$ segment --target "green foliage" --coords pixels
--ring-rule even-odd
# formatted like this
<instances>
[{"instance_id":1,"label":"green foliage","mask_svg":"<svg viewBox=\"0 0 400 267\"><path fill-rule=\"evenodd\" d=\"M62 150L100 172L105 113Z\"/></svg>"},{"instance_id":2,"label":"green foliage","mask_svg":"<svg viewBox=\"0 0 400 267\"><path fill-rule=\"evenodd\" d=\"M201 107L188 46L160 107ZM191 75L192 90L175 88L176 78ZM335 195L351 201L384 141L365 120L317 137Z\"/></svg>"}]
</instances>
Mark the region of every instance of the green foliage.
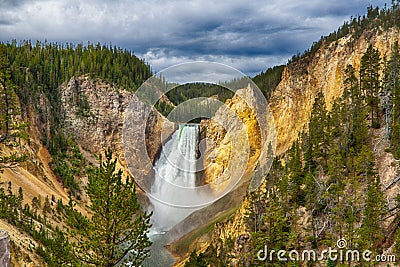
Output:
<instances>
[{"instance_id":1,"label":"green foliage","mask_svg":"<svg viewBox=\"0 0 400 267\"><path fill-rule=\"evenodd\" d=\"M170 115L169 118L172 121L180 121L187 115L193 114L196 117L203 112L203 114L207 113L209 118L216 111L215 104L201 105L198 103L202 100L196 100L196 98L208 98L213 97L221 103L225 103L226 100L233 97L234 92L220 85L205 83L189 83L174 87L174 88L166 93L166 97L171 101L167 102L163 97L158 101L155 106L159 112L166 116ZM180 107L171 114L170 113L176 106ZM192 122L199 122L199 119L191 121ZM208 112L205 112L204 109L208 109ZM189 100L195 100L190 102Z\"/></svg>"},{"instance_id":2,"label":"green foliage","mask_svg":"<svg viewBox=\"0 0 400 267\"><path fill-rule=\"evenodd\" d=\"M63 130L63 115L60 91L56 88L74 76L87 75L95 79L99 78L118 87L122 87L128 90L135 91L142 82L151 76L151 71L149 66L135 56L132 52L115 47L90 43L86 46L69 44L47 43L37 42L33 44L29 41L19 42L14 41L9 43L0 43L0 82L7 85L0 88L0 98L9 99L9 110L16 112L21 110L22 116L26 116L29 108L34 107L40 119L40 123L50 129L43 129L42 141L48 148L54 160L50 165L65 187L69 188L75 195L79 192L78 184L74 180L74 176L79 175L77 168L82 168L84 173L86 167L74 164L70 155L76 155L68 146L68 142ZM5 133L18 133L7 129L12 125L10 119L14 120L15 114L0 112L0 140L2 140ZM83 116L90 116L90 108L84 95L80 94L77 99L78 115ZM17 162L23 160L19 155L3 155L0 159L0 167L10 162ZM8 102L1 100L0 105L0 110L4 109L2 104ZM22 132L23 124L16 124ZM18 138L27 137L23 135Z\"/></svg>"},{"instance_id":3,"label":"green foliage","mask_svg":"<svg viewBox=\"0 0 400 267\"><path fill-rule=\"evenodd\" d=\"M121 263L132 262L133 266L139 266L149 254L148 248L151 244L147 236L148 231L150 227L150 215L140 210L140 207L135 190L135 184L133 178L127 176L124 182L122 170L117 171L116 168L117 159L113 160L111 151L109 149L105 155L105 160L89 176L89 181L86 190L90 200L90 217L86 217L76 210L71 202L69 206L68 217L68 224L71 228L71 234L77 239L72 244L74 252L80 262L89 266L115 266Z\"/></svg>"},{"instance_id":4,"label":"green foliage","mask_svg":"<svg viewBox=\"0 0 400 267\"><path fill-rule=\"evenodd\" d=\"M3 187L0 187L0 218L5 219L12 217L18 207L20 207L20 204L22 200L17 196L12 193L12 188L11 181L8 185L8 189L6 193Z\"/></svg>"},{"instance_id":5,"label":"green foliage","mask_svg":"<svg viewBox=\"0 0 400 267\"><path fill-rule=\"evenodd\" d=\"M379 102L378 95L380 91L380 57L378 49L374 49L371 44L361 59L360 74L360 84L363 96L367 105L368 105L370 111L371 123L371 128L380 128L380 124L379 115L380 117L379 108Z\"/></svg>"},{"instance_id":6,"label":"green foliage","mask_svg":"<svg viewBox=\"0 0 400 267\"><path fill-rule=\"evenodd\" d=\"M0 219L5 220L33 238L38 245L35 249L36 253L51 267L68 266L78 266L72 256L68 239L66 235L58 228L54 229L52 225L39 215L36 213L41 206L41 202L40 197L34 197L32 201L33 214L29 205L22 207L23 195L23 190L19 188L18 193L14 194L12 191L12 185L9 181L6 191L2 185L0 188ZM48 214L53 212L50 205L48 196L44 204L44 208Z\"/></svg>"},{"instance_id":7,"label":"green foliage","mask_svg":"<svg viewBox=\"0 0 400 267\"><path fill-rule=\"evenodd\" d=\"M383 192L381 191L380 186L379 178L376 173L375 168L375 162L373 151L365 145L356 160L356 169L362 179L366 180L367 188L365 203L365 208L363 212L362 225L359 229L358 249L369 249L378 253L377 249L383 241L383 228L380 219L385 215L385 204Z\"/></svg>"},{"instance_id":8,"label":"green foliage","mask_svg":"<svg viewBox=\"0 0 400 267\"><path fill-rule=\"evenodd\" d=\"M400 159L400 124L396 122L393 128L393 133L391 138L392 142L392 147L393 155L394 155L396 159Z\"/></svg>"},{"instance_id":9,"label":"green foliage","mask_svg":"<svg viewBox=\"0 0 400 267\"><path fill-rule=\"evenodd\" d=\"M257 85L266 98L269 100L272 93L275 89L278 84L280 83L283 71L285 66L283 65L279 65L281 66L275 66L271 68L268 68L265 72L261 72L261 73L257 75L252 79Z\"/></svg>"},{"instance_id":10,"label":"green foliage","mask_svg":"<svg viewBox=\"0 0 400 267\"><path fill-rule=\"evenodd\" d=\"M270 249L290 251L292 249L319 249L324 246L335 247L337 239L344 238L347 242L347 248L363 250L368 249L376 253L382 253L384 241L382 218L386 217L388 212L376 169L375 157L373 149L374 142L372 133L374 127L378 127L383 113L388 107L383 108L384 101L380 99L381 89L385 86L386 80L380 77L379 52L370 47L363 58L361 78L356 77L357 70L349 64L346 68L343 82L344 90L343 96L336 99L330 111L326 110L324 94L319 94L315 99L307 131L303 132L286 153L275 160L267 177L265 187L251 194L248 198L249 203L246 226L251 235L250 241L246 244L249 255L238 254L234 256L246 259L244 265L260 266L264 263L256 259L257 252L266 246ZM343 266L350 263L342 262L328 262L328 266ZM274 266L287 266L282 261L270 262ZM209 259L213 259L212 247L206 254ZM227 256L219 255L225 259L218 262L231 262ZM307 227L305 236L299 227ZM225 245L226 255L231 255L229 250ZM307 223L298 220L307 218ZM394 134L393 130L392 139L392 150ZM314 262L308 264L314 267ZM391 108L395 109L393 102ZM391 92L390 87L385 87Z\"/></svg>"},{"instance_id":11,"label":"green foliage","mask_svg":"<svg viewBox=\"0 0 400 267\"><path fill-rule=\"evenodd\" d=\"M397 231L396 238L395 242L394 251L396 254L396 258L399 258L400 256L400 230L398 227Z\"/></svg>"},{"instance_id":12,"label":"green foliage","mask_svg":"<svg viewBox=\"0 0 400 267\"><path fill-rule=\"evenodd\" d=\"M327 263L327 267L336 267L336 266L335 262L330 259L328 259Z\"/></svg>"},{"instance_id":13,"label":"green foliage","mask_svg":"<svg viewBox=\"0 0 400 267\"><path fill-rule=\"evenodd\" d=\"M18 43L14 41L10 43L0 44L1 49L4 49L10 62L12 62L12 77L14 82L20 89L20 94L27 97L35 92L41 91L48 95L53 94L55 89L62 83L68 81L72 76L83 75L89 75L93 78L101 78L111 83L129 90L134 90L138 88L142 82L151 76L151 71L149 66L135 56L132 52L115 47L98 44L89 44L85 46L81 44L76 45L70 44L46 43L37 42L33 44L29 41ZM32 87L28 89L32 92L27 92L27 86Z\"/></svg>"},{"instance_id":14,"label":"green foliage","mask_svg":"<svg viewBox=\"0 0 400 267\"><path fill-rule=\"evenodd\" d=\"M0 168L11 167L26 159L26 155L19 153L12 153L8 151L23 151L24 142L28 142L29 136L25 133L26 124L22 123L22 118L26 118L32 110L39 116L40 122L37 126L43 131L42 142L49 149L53 160L50 164L54 172L65 187L69 188L70 192L77 196L80 189L74 178L87 175L91 168L80 152L79 148L73 139L64 134L63 116L60 93L57 89L61 84L68 81L71 77L79 75L87 75L93 78L99 78L118 87L133 91L146 79L151 75L150 67L136 57L131 52L114 47L88 44L88 46L67 44L43 43L38 42L34 45L29 41L18 43L14 41L10 43L0 43ZM61 222L64 216L72 214L66 210L61 200L57 201L56 212L52 207L52 201L46 196L42 202L41 196L33 197L32 206L26 204L22 208L23 193L21 188L17 195L13 194L10 185L7 190L0 186L0 218L6 220L31 236L37 243L36 251L49 266L82 266L72 255L71 246L67 235L61 230L52 226L54 220ZM90 108L84 95L80 95L77 102L78 108L78 115L85 116L90 115ZM128 185L132 186L133 182L129 179ZM132 209L125 207L124 212ZM133 210L138 210L137 206L133 206Z\"/></svg>"},{"instance_id":15,"label":"green foliage","mask_svg":"<svg viewBox=\"0 0 400 267\"><path fill-rule=\"evenodd\" d=\"M53 233L51 238L46 238L43 243L45 247L39 246L36 251L38 255L42 256L45 261L48 265L52 267L67 266L80 266L72 254L72 249L71 244L68 239L64 232L57 227Z\"/></svg>"},{"instance_id":16,"label":"green foliage","mask_svg":"<svg viewBox=\"0 0 400 267\"><path fill-rule=\"evenodd\" d=\"M86 95L79 91L77 95L77 99L76 102L78 108L77 115L84 117L88 117L91 115L90 106Z\"/></svg>"},{"instance_id":17,"label":"green foliage","mask_svg":"<svg viewBox=\"0 0 400 267\"><path fill-rule=\"evenodd\" d=\"M166 117L172 111L174 107L179 105L188 100L203 97L212 97L224 103L228 99L233 98L234 92L224 87L227 86L231 86L235 89L243 88L247 86L246 80L233 80L233 82L220 85L205 83L192 83L180 85L175 87L166 93L166 97L173 103L166 102L162 97L155 105L156 109ZM270 68L254 77L253 80L267 99L269 99L273 91L281 80L282 73L284 69L284 65L283 65ZM160 82L160 86L163 88L167 86L161 77Z\"/></svg>"},{"instance_id":18,"label":"green foliage","mask_svg":"<svg viewBox=\"0 0 400 267\"><path fill-rule=\"evenodd\" d=\"M217 96L219 101L224 102L228 99L233 97L233 92L219 85L207 83L188 83L176 87L169 91L166 95L171 102L176 106L190 99L201 97L206 97Z\"/></svg>"},{"instance_id":19,"label":"green foliage","mask_svg":"<svg viewBox=\"0 0 400 267\"><path fill-rule=\"evenodd\" d=\"M69 189L74 196L78 196L80 192L80 188L78 184L75 180L75 177L81 177L86 175L91 171L92 166L81 153L78 146L70 136L65 139L63 134L59 134L58 138L54 138L50 144L50 151L53 156L50 165L52 169L62 183L64 187Z\"/></svg>"},{"instance_id":20,"label":"green foliage","mask_svg":"<svg viewBox=\"0 0 400 267\"><path fill-rule=\"evenodd\" d=\"M365 119L367 116L367 109L364 108L363 95L358 80L355 75L356 71L352 65L347 65L345 71L344 88L343 97L338 100L337 104L341 106L344 111L343 115L340 119L342 126L339 125L337 131L347 133L348 137L347 152L352 148L357 152L367 143L368 137L368 126ZM346 134L342 137L346 138Z\"/></svg>"},{"instance_id":21,"label":"green foliage","mask_svg":"<svg viewBox=\"0 0 400 267\"><path fill-rule=\"evenodd\" d=\"M310 172L313 172L316 166L315 159L322 163L322 166L325 167L327 162L330 133L328 129L329 125L328 123L329 115L326 110L325 99L321 92L316 98L313 107L310 121L309 125L309 129L307 155L307 160L306 165Z\"/></svg>"},{"instance_id":22,"label":"green foliage","mask_svg":"<svg viewBox=\"0 0 400 267\"><path fill-rule=\"evenodd\" d=\"M344 238L347 242L347 248L360 250L369 249L375 254L381 253L391 245L389 241L395 239L394 252L400 255L400 231L394 236L384 236L386 226L383 219L389 215L379 176L376 170L375 151L377 140L377 128L385 127L385 136L390 142L390 147L385 150L400 159L400 55L398 43L394 43L389 60L380 57L379 51L370 45L361 59L360 69L356 69L351 65L346 66L343 82L344 91L342 97L337 98L330 111L326 111L324 95L320 94L316 97L308 126L286 153L275 160L266 178L265 186L247 197L249 203L246 216L246 228L252 237L244 246L249 253L246 258L235 249L224 246L224 254L216 254L222 248L212 245L206 252L207 260L228 265L233 262L230 257L235 257L235 262L244 258L243 266L265 266L265 262L258 261L255 254L266 245L270 249L315 249L319 250L328 246L335 247L337 239ZM328 45L343 37L349 37L350 45L364 33L385 30L391 27L400 27L400 1L393 1L391 7L382 9L369 7L366 15L347 22L337 31L315 43L305 54L293 56L291 68L303 68L302 63L307 63L321 46ZM356 263L327 261L327 266L346 266ZM281 262L270 262L271 266L288 266ZM306 266L317 266L312 261ZM370 263L359 262L361 267ZM299 225L308 228L299 230ZM298 219L308 218L306 222Z\"/></svg>"},{"instance_id":23,"label":"green foliage","mask_svg":"<svg viewBox=\"0 0 400 267\"><path fill-rule=\"evenodd\" d=\"M285 170L288 177L288 185L287 190L293 192L291 199L292 202L298 205L304 205L305 197L305 193L301 188L304 182L304 174L303 170L301 150L300 145L298 141L296 141L291 148L288 153L288 163L285 167Z\"/></svg>"},{"instance_id":24,"label":"green foliage","mask_svg":"<svg viewBox=\"0 0 400 267\"><path fill-rule=\"evenodd\" d=\"M199 253L198 255L195 249L190 255L189 260L185 263L184 267L207 267L209 266L205 258L205 257L204 253Z\"/></svg>"},{"instance_id":25,"label":"green foliage","mask_svg":"<svg viewBox=\"0 0 400 267\"><path fill-rule=\"evenodd\" d=\"M164 100L160 99L154 106L158 111L166 117L167 117L174 108L174 106Z\"/></svg>"},{"instance_id":26,"label":"green foliage","mask_svg":"<svg viewBox=\"0 0 400 267\"><path fill-rule=\"evenodd\" d=\"M384 90L384 96L388 99L384 102L385 106L384 106L387 131L391 141L391 148L394 156L398 159L400 158L400 54L398 42L396 42L392 49L391 57L387 63L387 67L385 71Z\"/></svg>"},{"instance_id":27,"label":"green foliage","mask_svg":"<svg viewBox=\"0 0 400 267\"><path fill-rule=\"evenodd\" d=\"M288 197L287 192L292 192L290 188L290 182L283 166L278 161L274 161L271 173L271 183L276 183L276 186L265 190L258 190L252 193L247 196L247 203L246 226L250 233L251 237L248 244L243 244L244 247L248 246L240 256L242 260L242 265L250 264L252 266L264 266L265 263L259 261L257 255L258 251L263 250L267 247L269 251L273 250L277 251L281 249L289 251L297 246L294 240L297 235L297 229L295 226L297 218L289 216L289 207L298 207L292 202L299 193L295 192ZM286 266L287 263L278 261L276 257L272 260L267 261L274 266Z\"/></svg>"},{"instance_id":28,"label":"green foliage","mask_svg":"<svg viewBox=\"0 0 400 267\"><path fill-rule=\"evenodd\" d=\"M11 79L11 71L3 50L0 46L0 173L3 168L8 168L26 160L27 156L21 152L21 140L29 140L29 135L25 132L26 124L22 123L18 117L21 115L20 110L20 105L18 97L15 92L16 88ZM18 147L20 147L20 149L14 149Z\"/></svg>"}]
</instances>

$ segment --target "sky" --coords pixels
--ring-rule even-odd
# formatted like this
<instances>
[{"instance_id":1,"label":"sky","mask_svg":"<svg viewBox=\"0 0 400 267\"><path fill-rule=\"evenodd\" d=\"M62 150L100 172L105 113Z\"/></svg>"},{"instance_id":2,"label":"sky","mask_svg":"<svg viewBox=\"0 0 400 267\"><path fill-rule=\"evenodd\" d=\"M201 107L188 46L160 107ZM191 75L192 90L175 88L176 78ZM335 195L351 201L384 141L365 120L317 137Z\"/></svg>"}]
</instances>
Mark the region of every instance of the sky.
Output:
<instances>
[{"instance_id":1,"label":"sky","mask_svg":"<svg viewBox=\"0 0 400 267\"><path fill-rule=\"evenodd\" d=\"M319 0L300 1L296 0L284 0L274 1L268 0L238 1L196 0L192 1L182 0L165 1L161 0L35 0L0 0L0 41L20 40L69 42L78 43L97 42L115 45L130 50L150 64L154 73L176 64L199 60L217 62L233 67L251 77L269 67L285 63L295 54L309 48L314 41L336 29L351 17L365 14L368 5L384 7L385 0L337 0L333 1Z\"/></svg>"}]
</instances>

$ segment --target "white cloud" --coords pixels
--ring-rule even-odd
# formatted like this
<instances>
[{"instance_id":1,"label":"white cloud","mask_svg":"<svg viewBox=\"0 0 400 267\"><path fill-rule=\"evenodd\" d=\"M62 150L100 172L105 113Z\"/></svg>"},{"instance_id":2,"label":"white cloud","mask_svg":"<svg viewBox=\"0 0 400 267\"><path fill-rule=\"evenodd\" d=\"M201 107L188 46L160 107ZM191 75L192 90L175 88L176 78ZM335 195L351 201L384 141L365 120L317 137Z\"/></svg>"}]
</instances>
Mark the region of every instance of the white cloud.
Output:
<instances>
[{"instance_id":1,"label":"white cloud","mask_svg":"<svg viewBox=\"0 0 400 267\"><path fill-rule=\"evenodd\" d=\"M230 66L250 76L255 76L259 72L266 69L268 67L278 65L285 64L292 55L287 54L285 55L268 55L252 56L250 60L248 56L224 55L204 55L182 56L171 55L164 49L151 49L144 54L138 55L142 58L151 63L154 71L157 72L174 65L180 64L193 61L205 61L216 62Z\"/></svg>"}]
</instances>

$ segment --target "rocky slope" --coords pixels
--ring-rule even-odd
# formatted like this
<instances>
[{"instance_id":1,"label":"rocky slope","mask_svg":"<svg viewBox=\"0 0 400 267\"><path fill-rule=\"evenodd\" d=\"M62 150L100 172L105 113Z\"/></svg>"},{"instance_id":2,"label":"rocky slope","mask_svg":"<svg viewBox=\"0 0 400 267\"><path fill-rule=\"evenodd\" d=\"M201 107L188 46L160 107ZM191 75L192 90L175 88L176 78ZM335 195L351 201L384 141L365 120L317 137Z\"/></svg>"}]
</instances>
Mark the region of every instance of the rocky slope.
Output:
<instances>
[{"instance_id":1,"label":"rocky slope","mask_svg":"<svg viewBox=\"0 0 400 267\"><path fill-rule=\"evenodd\" d=\"M132 93L125 90L113 87L106 83L99 81L95 81L84 75L83 77L73 78L67 83L60 87L61 96L65 118L65 125L67 133L71 134L75 140L83 150L87 151L94 155L109 147L113 149L121 162L125 162L124 155L124 148L122 142L122 130L126 112L128 105L135 108L134 118L143 122L132 126L138 129L132 131L138 133L146 122L146 144L138 144L140 140L137 135L131 137L131 147L138 147L145 145L150 160L153 162L161 146L161 130L166 127L167 120L155 110L145 105ZM133 168L137 168L145 172L149 172L149 166L132 165ZM143 160L139 158L135 158L132 162L139 165ZM144 118L142 114L149 114L148 118Z\"/></svg>"}]
</instances>

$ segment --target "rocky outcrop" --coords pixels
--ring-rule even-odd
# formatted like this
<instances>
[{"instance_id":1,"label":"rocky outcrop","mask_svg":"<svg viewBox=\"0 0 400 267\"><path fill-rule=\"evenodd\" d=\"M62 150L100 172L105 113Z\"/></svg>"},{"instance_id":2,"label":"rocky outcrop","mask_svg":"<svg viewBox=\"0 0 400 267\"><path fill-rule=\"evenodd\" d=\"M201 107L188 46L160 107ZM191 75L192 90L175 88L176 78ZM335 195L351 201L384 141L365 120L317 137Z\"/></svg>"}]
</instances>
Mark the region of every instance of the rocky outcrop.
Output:
<instances>
[{"instance_id":1,"label":"rocky outcrop","mask_svg":"<svg viewBox=\"0 0 400 267\"><path fill-rule=\"evenodd\" d=\"M249 87L238 90L232 99L228 99L224 106L221 106L216 113L211 119L204 122L202 127L206 128L206 149L204 158L205 174L205 182L211 185L214 190L222 190L231 179L237 175L237 172L248 172L253 170L258 160L262 146L261 141L261 131L257 120L254 95L252 95L252 89Z\"/></svg>"},{"instance_id":2,"label":"rocky outcrop","mask_svg":"<svg viewBox=\"0 0 400 267\"><path fill-rule=\"evenodd\" d=\"M0 230L0 266L5 267L10 267L10 237L8 233L6 231Z\"/></svg>"},{"instance_id":3,"label":"rocky outcrop","mask_svg":"<svg viewBox=\"0 0 400 267\"><path fill-rule=\"evenodd\" d=\"M223 223L217 223L214 228L211 239L212 243L216 250L217 256L221 255L224 246L229 242L233 242L233 248L232 253L238 252L242 250L246 242L250 239L250 235L247 231L246 226L246 220L248 215L248 211L247 213L249 203L245 200L239 210L234 214L233 218ZM232 257L233 259L232 264L237 265L237 257Z\"/></svg>"},{"instance_id":4,"label":"rocky outcrop","mask_svg":"<svg viewBox=\"0 0 400 267\"><path fill-rule=\"evenodd\" d=\"M82 147L84 149L93 153L97 153L103 149L109 147L114 146L120 141L119 136L121 132L123 120L123 112L127 105L131 96L129 92L122 90L118 90L105 83L95 82L91 79L87 77L74 78L73 76L67 84L60 87L61 96L65 118L64 120L66 129Z\"/></svg>"},{"instance_id":5,"label":"rocky outcrop","mask_svg":"<svg viewBox=\"0 0 400 267\"><path fill-rule=\"evenodd\" d=\"M57 130L72 138L79 146L83 155L92 163L97 163L96 156L109 147L113 150L114 154L123 170L128 172L122 140L122 131L127 108L129 106L134 108L133 116L140 123L132 124L133 129L146 131L145 140L139 145L139 138L133 134L130 138L130 147L144 146L144 150L132 156L129 170L136 179L144 177L152 172L151 164L156 158L162 143L170 134L175 127L153 108L145 105L131 92L113 86L98 79L94 80L86 76L72 78L58 88L61 98L61 106L56 106L43 94L39 95L38 100L23 108L23 116L29 124L28 131L31 139L22 145L23 152L28 155L28 160L17 167L5 169L1 175L1 180L5 185L11 180L15 194L20 186L24 193L24 204L30 204L34 197L39 197L43 199L47 196L62 200L64 204L68 202L68 195L52 171L49 164L53 159L42 142L51 138L52 116L58 116L61 125L56 125ZM12 227L6 228L10 234L13 244L21 253L11 253L12 261L14 266L41 266L42 259L38 260L32 249L33 239L22 238L11 231ZM4 236L0 233L0 266L9 266L2 262L3 252L9 251L10 236ZM139 199L144 203L148 201L146 197L139 189ZM77 206L78 209L84 209L85 196L83 196L81 206ZM143 162L146 157L150 159L148 163ZM0 227L4 221L0 219ZM80 182L84 183L84 177ZM8 241L8 247L4 245Z\"/></svg>"},{"instance_id":6,"label":"rocky outcrop","mask_svg":"<svg viewBox=\"0 0 400 267\"><path fill-rule=\"evenodd\" d=\"M139 123L130 125L135 129L130 131L129 146L136 148L143 147L142 152L130 155L130 170L139 171L132 174L136 177L142 174L148 175L152 171L152 166L148 164L143 158L148 157L152 163L157 156L163 140L168 137L169 131L161 133L166 127L170 131L174 127L167 122L165 118L154 109L144 104L132 93L98 80L96 81L86 76L73 78L66 84L60 87L62 103L65 116L64 120L66 132L72 135L82 149L92 154L97 155L106 148L111 147L118 157L121 163L125 166L124 147L122 141L122 132L126 111L129 105L135 111L131 113ZM146 139L142 141L139 137L143 129L146 133Z\"/></svg>"}]
</instances>

